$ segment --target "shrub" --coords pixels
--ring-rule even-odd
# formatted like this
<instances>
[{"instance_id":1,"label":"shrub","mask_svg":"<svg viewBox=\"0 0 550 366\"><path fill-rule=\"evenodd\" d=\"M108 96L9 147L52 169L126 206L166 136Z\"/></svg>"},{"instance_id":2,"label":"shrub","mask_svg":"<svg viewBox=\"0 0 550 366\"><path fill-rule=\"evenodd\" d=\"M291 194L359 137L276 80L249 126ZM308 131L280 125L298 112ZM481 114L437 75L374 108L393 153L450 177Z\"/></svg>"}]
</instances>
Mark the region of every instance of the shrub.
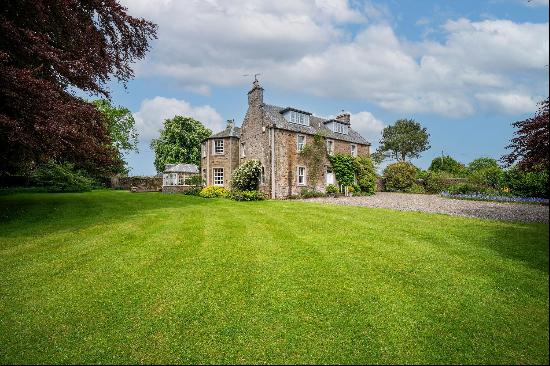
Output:
<instances>
[{"instance_id":1,"label":"shrub","mask_svg":"<svg viewBox=\"0 0 550 366\"><path fill-rule=\"evenodd\" d=\"M89 191L93 188L94 180L90 178L84 173L78 170L75 170L74 165L67 163L61 163L49 162L39 167L33 174L31 180L34 186L44 187L47 192L78 192Z\"/></svg>"},{"instance_id":2,"label":"shrub","mask_svg":"<svg viewBox=\"0 0 550 366\"><path fill-rule=\"evenodd\" d=\"M206 198L227 197L228 195L228 191L224 188L220 186L215 186L211 185L213 186L208 186L204 188L200 191L199 196Z\"/></svg>"},{"instance_id":3,"label":"shrub","mask_svg":"<svg viewBox=\"0 0 550 366\"><path fill-rule=\"evenodd\" d=\"M339 191L335 184L330 184L325 187L325 193L328 194L337 194Z\"/></svg>"},{"instance_id":4,"label":"shrub","mask_svg":"<svg viewBox=\"0 0 550 366\"><path fill-rule=\"evenodd\" d=\"M443 171L428 171L425 175L423 181L426 192L431 193L439 193L446 190L452 183L450 181L453 177L453 175L447 172Z\"/></svg>"},{"instance_id":5,"label":"shrub","mask_svg":"<svg viewBox=\"0 0 550 366\"><path fill-rule=\"evenodd\" d=\"M403 191L406 193L410 193L421 194L427 193L426 192L423 186L419 184L415 183L413 185Z\"/></svg>"},{"instance_id":6,"label":"shrub","mask_svg":"<svg viewBox=\"0 0 550 366\"><path fill-rule=\"evenodd\" d=\"M483 191L483 188L473 184L469 183L457 183L459 184L454 184L448 187L446 191L450 194L454 195L455 194L481 193L479 192Z\"/></svg>"},{"instance_id":7,"label":"shrub","mask_svg":"<svg viewBox=\"0 0 550 366\"><path fill-rule=\"evenodd\" d=\"M310 189L306 187L304 187L300 192L301 199L302 198L307 198L324 197L325 195L324 193L317 191L313 189Z\"/></svg>"},{"instance_id":8,"label":"shrub","mask_svg":"<svg viewBox=\"0 0 550 366\"><path fill-rule=\"evenodd\" d=\"M430 166L428 170L436 172L444 171L454 175L458 177L464 177L467 173L466 167L461 163L457 161L453 158L449 156L438 157L433 159Z\"/></svg>"},{"instance_id":9,"label":"shrub","mask_svg":"<svg viewBox=\"0 0 550 366\"><path fill-rule=\"evenodd\" d=\"M412 188L415 183L417 170L413 164L406 162L399 162L388 165L384 170L385 186L386 190L391 192L394 191L406 191Z\"/></svg>"},{"instance_id":10,"label":"shrub","mask_svg":"<svg viewBox=\"0 0 550 366\"><path fill-rule=\"evenodd\" d=\"M524 172L515 167L514 167L503 173L502 186L504 190L509 191L512 195L522 197L540 197L549 198L549 177L547 171L533 172Z\"/></svg>"},{"instance_id":11,"label":"shrub","mask_svg":"<svg viewBox=\"0 0 550 366\"><path fill-rule=\"evenodd\" d=\"M264 200L265 196L262 192L255 190L240 191L236 190L231 190L229 193L229 198L234 200L237 201L255 201Z\"/></svg>"},{"instance_id":12,"label":"shrub","mask_svg":"<svg viewBox=\"0 0 550 366\"><path fill-rule=\"evenodd\" d=\"M376 187L376 171L373 163L371 159L366 157L356 157L354 160L354 165L355 175L357 182L356 192L360 191L367 194L374 194Z\"/></svg>"},{"instance_id":13,"label":"shrub","mask_svg":"<svg viewBox=\"0 0 550 366\"><path fill-rule=\"evenodd\" d=\"M194 187L189 189L188 189L184 191L183 192L184 195L188 195L199 196L202 189L199 187Z\"/></svg>"},{"instance_id":14,"label":"shrub","mask_svg":"<svg viewBox=\"0 0 550 366\"><path fill-rule=\"evenodd\" d=\"M193 175L192 175L185 180L185 184L190 185L195 187L199 187L203 185L203 180L200 174L195 174Z\"/></svg>"},{"instance_id":15,"label":"shrub","mask_svg":"<svg viewBox=\"0 0 550 366\"><path fill-rule=\"evenodd\" d=\"M335 154L329 156L329 159L336 178L339 184L346 186L354 184L355 178L355 158L348 154Z\"/></svg>"},{"instance_id":16,"label":"shrub","mask_svg":"<svg viewBox=\"0 0 550 366\"><path fill-rule=\"evenodd\" d=\"M482 186L493 189L497 190L501 187L503 180L504 175L504 171L498 166L489 166L477 169L471 171L468 177L468 182L473 183L471 184Z\"/></svg>"},{"instance_id":17,"label":"shrub","mask_svg":"<svg viewBox=\"0 0 550 366\"><path fill-rule=\"evenodd\" d=\"M232 177L231 184L231 188L237 191L250 191L257 190L259 183L261 175L261 171L262 165L258 160L249 160L242 164L233 172Z\"/></svg>"}]
</instances>

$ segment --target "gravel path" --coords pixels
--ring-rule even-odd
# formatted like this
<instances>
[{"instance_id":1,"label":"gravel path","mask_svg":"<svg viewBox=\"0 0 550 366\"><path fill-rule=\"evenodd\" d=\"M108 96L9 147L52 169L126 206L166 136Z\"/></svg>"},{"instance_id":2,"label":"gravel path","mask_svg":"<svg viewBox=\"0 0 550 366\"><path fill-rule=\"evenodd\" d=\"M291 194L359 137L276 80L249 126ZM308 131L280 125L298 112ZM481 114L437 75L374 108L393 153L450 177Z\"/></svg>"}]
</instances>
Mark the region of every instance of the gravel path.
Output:
<instances>
[{"instance_id":1,"label":"gravel path","mask_svg":"<svg viewBox=\"0 0 550 366\"><path fill-rule=\"evenodd\" d=\"M536 222L549 223L549 207L541 205L491 202L452 199L444 198L438 195L412 194L380 192L372 196L357 197L319 198L306 199L309 202L317 202L344 205L362 206L393 209L407 211L420 211L434 213L441 213L453 215L507 221Z\"/></svg>"}]
</instances>

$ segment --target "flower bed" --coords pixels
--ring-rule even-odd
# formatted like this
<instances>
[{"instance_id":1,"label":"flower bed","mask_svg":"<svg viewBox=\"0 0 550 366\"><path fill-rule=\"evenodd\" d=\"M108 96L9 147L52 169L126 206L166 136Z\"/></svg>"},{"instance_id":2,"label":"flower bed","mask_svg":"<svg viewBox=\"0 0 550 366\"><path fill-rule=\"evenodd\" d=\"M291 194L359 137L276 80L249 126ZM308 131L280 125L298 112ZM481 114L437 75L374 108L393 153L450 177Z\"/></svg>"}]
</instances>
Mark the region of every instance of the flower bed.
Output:
<instances>
[{"instance_id":1,"label":"flower bed","mask_svg":"<svg viewBox=\"0 0 550 366\"><path fill-rule=\"evenodd\" d=\"M481 193L459 194L451 194L447 192L442 192L441 196L448 198L455 199L462 199L473 200L490 201L505 202L528 203L536 203L548 205L550 200L545 198L527 197L520 197L500 196L490 195Z\"/></svg>"}]
</instances>

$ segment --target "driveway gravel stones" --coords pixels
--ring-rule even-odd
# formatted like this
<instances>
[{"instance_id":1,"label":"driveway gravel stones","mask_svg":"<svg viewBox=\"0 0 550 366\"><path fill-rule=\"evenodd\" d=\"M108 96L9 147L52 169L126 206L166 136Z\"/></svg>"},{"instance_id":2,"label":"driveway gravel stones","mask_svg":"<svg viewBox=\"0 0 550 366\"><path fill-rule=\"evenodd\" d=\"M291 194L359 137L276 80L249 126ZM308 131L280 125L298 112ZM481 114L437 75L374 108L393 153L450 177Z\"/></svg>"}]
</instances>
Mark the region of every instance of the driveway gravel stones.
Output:
<instances>
[{"instance_id":1,"label":"driveway gravel stones","mask_svg":"<svg viewBox=\"0 0 550 366\"><path fill-rule=\"evenodd\" d=\"M438 195L414 194L379 192L372 196L348 197L332 197L313 198L304 200L310 202L316 202L343 205L360 206L392 209L406 211L419 211L433 213L440 213L452 215L504 221L533 222L549 223L549 207L545 205L491 202L451 199L442 197Z\"/></svg>"}]
</instances>

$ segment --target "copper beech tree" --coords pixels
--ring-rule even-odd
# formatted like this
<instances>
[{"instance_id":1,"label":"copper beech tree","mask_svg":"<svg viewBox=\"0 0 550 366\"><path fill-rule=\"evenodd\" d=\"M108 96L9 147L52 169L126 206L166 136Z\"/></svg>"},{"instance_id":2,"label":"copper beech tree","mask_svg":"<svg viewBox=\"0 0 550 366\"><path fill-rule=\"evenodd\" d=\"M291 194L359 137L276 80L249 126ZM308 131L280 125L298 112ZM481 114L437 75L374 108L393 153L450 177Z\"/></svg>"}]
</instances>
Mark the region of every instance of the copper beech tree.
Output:
<instances>
[{"instance_id":1,"label":"copper beech tree","mask_svg":"<svg viewBox=\"0 0 550 366\"><path fill-rule=\"evenodd\" d=\"M539 109L536 113L535 116L522 121L518 121L512 124L518 129L515 133L515 137L511 140L511 144L506 147L512 151L501 159L509 166L516 163L521 170L526 171L547 171L549 168L549 156L550 152L549 145L549 114L550 99L548 98L539 103Z\"/></svg>"},{"instance_id":2,"label":"copper beech tree","mask_svg":"<svg viewBox=\"0 0 550 366\"><path fill-rule=\"evenodd\" d=\"M11 0L0 2L0 174L13 173L26 173L40 163L48 161L58 161L69 162L94 174L110 173L119 169L124 165L111 141L104 117L94 105L77 96L75 91L79 90L109 98L107 83L113 78L124 84L133 77L131 63L144 57L149 48L149 42L156 37L157 26L151 22L128 15L125 8L113 0Z\"/></svg>"}]
</instances>

